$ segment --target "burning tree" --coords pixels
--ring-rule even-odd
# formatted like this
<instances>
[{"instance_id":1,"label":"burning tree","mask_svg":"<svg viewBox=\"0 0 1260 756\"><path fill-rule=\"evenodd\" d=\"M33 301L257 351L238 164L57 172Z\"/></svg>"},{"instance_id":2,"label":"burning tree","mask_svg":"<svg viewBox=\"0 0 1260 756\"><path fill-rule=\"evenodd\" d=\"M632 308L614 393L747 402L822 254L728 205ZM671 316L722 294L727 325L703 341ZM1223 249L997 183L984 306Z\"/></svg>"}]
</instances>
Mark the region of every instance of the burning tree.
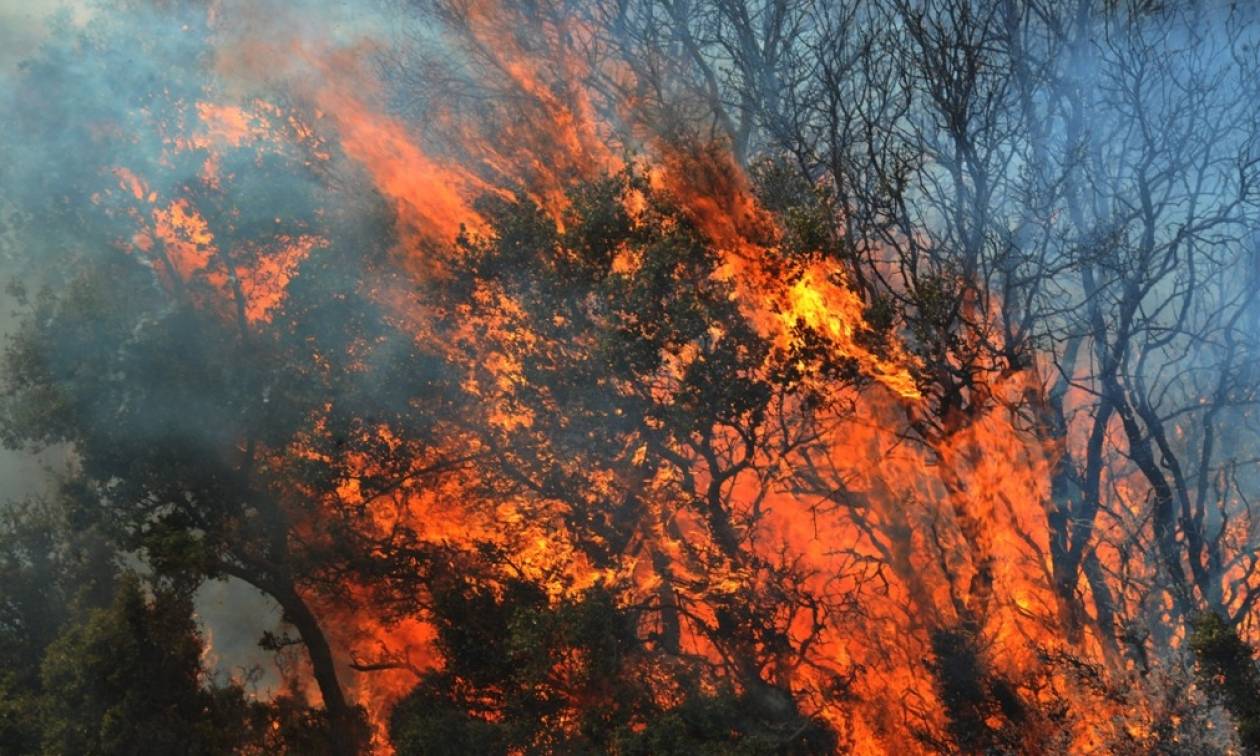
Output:
<instances>
[{"instance_id":1,"label":"burning tree","mask_svg":"<svg viewBox=\"0 0 1260 756\"><path fill-rule=\"evenodd\" d=\"M1252 516L1256 332L1257 35L1252 14L1207 3L1044 3L1037 0L504 3L431 1L361 8L353 21L229 3L133 3L57 32L14 78L18 107L5 116L16 169L3 181L20 319L5 354L3 429L10 445L65 444L73 464L68 530L42 541L20 526L3 547L17 587L0 589L16 626L42 621L58 633L11 634L43 663L0 681L0 715L23 687L80 701L72 669L100 670L99 644L150 626L185 682L206 671L191 661L190 597L204 580L239 579L269 597L283 620L264 647L303 658L291 684L309 698L182 687L204 714L278 725L212 748L429 752L970 752L1224 750L1253 744L1257 520ZM87 534L141 576L106 580L82 612L63 592L36 599L31 574L66 583L75 571L46 556ZM0 717L2 737L72 748L63 729L13 729Z\"/></svg>"}]
</instances>

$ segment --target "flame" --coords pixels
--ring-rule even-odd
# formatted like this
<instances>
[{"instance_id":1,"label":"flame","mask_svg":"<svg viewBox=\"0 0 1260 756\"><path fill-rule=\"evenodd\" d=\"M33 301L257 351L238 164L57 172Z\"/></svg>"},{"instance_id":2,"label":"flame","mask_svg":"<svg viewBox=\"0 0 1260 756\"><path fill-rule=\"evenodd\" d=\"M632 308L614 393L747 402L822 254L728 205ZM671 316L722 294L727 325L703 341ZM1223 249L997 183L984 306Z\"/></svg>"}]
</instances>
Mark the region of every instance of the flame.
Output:
<instances>
[{"instance_id":1,"label":"flame","mask_svg":"<svg viewBox=\"0 0 1260 756\"><path fill-rule=\"evenodd\" d=\"M720 272L744 316L782 352L801 345L803 329L821 337L832 356L852 361L865 382L850 386L810 385L828 396L796 458L760 459L768 474L740 473L727 484L733 517L747 525L745 560L724 554L700 516L668 503L701 492L719 473L698 460L690 480L665 465L648 470L649 443L637 438L626 451L624 470L590 472L592 502L632 477L645 493L649 513L612 564L595 565L569 534L562 505L513 496L487 501L472 473L451 474L435 490L403 489L391 503L366 502L358 479L375 473L363 457L341 460L352 473L332 492L310 492L328 500L326 512L371 506L365 528L382 535L403 524L429 544L492 545L509 553L519 574L545 584L555 602L597 584L622 586L626 604L651 598L669 581L690 614L679 644L695 657L720 658L710 632L723 602L762 593L777 579L768 566L790 562L803 591L827 608L816 615L790 603L766 609L792 613L781 622L803 659L756 649L771 659L764 673L849 737L854 753L910 753L928 750L915 732L946 737L940 690L930 671L934 632L969 627L993 676L1022 684L1041 705L1072 699L1069 751L1098 751L1122 736L1142 740L1160 715L1139 696L1101 695L1077 669L1047 664L1054 652L1070 651L1124 682L1137 677L1096 632L1069 649L1053 581L1048 522L1053 468L1064 454L1079 455L1089 433L1089 398L1081 388L1070 396L1067 438L1051 440L1026 413L1027 397L1045 397L1044 365L1015 370L988 364L973 389L976 411L932 428L932 398L917 377L922 368L910 347L895 337L881 341L870 334L865 302L840 264L820 257L796 269L780 263L780 231L722 147L691 151L639 123L627 135L598 114L634 105L607 106L587 84L596 73L623 78L624 70L593 72L561 38L588 40L580 25L544 28L556 57L541 58L523 47L512 30L521 17L491 2L469 3L461 31L481 55L488 89L508 93L493 136L455 110L439 113L426 140L382 106L381 88L360 63L370 44L323 50L289 40L251 39L222 51L224 75L258 77L277 56L297 55L315 74L282 82L305 109L288 110L262 100L194 104L196 128L172 141L172 150L206 155L199 181L229 191L220 156L228 149L284 149L303 142L319 162L339 154L389 201L400 231L396 259L422 284L442 275L461 252L456 237L479 238L492 233L475 200L487 194L510 200L520 192L562 225L571 186L627 168L612 144L638 151L650 188L678 203L721 258ZM248 326L258 326L284 305L286 285L322 237L284 234L227 250L193 196L157 192L128 166L118 166L111 189L131 204L136 231L123 245L150 263L169 288L204 283L201 305L230 313L229 303L241 296ZM425 671L441 667L432 627L422 615L382 621L372 614L373 586L347 583L343 604L320 606L334 632L348 680L376 724L381 752L387 713ZM539 419L509 401L526 376L517 355L544 346L509 293L484 286L472 294L475 307L494 316L465 324L453 341L479 348L462 386L483 401L495 433L528 432ZM1094 552L1104 571L1150 577L1156 567L1129 556L1150 491L1125 460L1123 435L1114 417L1107 429L1109 447L1122 450L1103 472L1110 505ZM383 291L384 304L428 347L454 352L427 329L425 302ZM662 392L699 357L696 345L663 356ZM1155 611L1133 581L1114 598L1124 612ZM635 222L648 216L647 199L637 188L623 199ZM388 426L370 430L400 456L411 452ZM642 262L623 249L610 266L615 274L633 273ZM390 660L389 668L356 674L349 668L370 659ZM800 398L784 398L777 411L803 412ZM728 324L714 323L709 334L718 341ZM321 524L313 521L306 535L317 540Z\"/></svg>"},{"instance_id":2,"label":"flame","mask_svg":"<svg viewBox=\"0 0 1260 756\"><path fill-rule=\"evenodd\" d=\"M836 350L857 360L865 373L871 376L905 399L920 399L922 396L909 369L916 361L897 343L893 344L891 358L882 357L859 344L856 338L864 320L864 302L850 289L832 282L835 275L819 264L807 270L788 290L788 305L780 314L787 334L795 323L802 323L826 335Z\"/></svg>"}]
</instances>

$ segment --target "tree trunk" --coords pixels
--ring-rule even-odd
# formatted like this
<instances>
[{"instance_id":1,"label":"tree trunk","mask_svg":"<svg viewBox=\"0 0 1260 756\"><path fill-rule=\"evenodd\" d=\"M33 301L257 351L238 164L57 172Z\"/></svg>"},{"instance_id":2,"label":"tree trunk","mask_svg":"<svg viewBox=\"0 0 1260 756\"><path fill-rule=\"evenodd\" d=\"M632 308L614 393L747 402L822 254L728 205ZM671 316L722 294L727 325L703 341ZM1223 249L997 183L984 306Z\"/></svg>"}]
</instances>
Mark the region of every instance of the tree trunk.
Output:
<instances>
[{"instance_id":1,"label":"tree trunk","mask_svg":"<svg viewBox=\"0 0 1260 756\"><path fill-rule=\"evenodd\" d=\"M334 659L327 638L313 613L291 584L285 584L270 592L282 608L285 621L289 622L297 631L308 652L316 682L319 688L332 728L332 744L335 754L351 756L360 752L362 723L355 708L348 703L337 677Z\"/></svg>"}]
</instances>

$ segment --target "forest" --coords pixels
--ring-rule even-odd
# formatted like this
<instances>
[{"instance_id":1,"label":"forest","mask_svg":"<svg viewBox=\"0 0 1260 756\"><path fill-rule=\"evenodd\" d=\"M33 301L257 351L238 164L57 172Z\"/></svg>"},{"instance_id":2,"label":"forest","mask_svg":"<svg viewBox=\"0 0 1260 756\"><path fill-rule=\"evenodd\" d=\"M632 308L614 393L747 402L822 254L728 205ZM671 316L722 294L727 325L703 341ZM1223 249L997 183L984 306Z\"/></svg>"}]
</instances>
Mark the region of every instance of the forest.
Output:
<instances>
[{"instance_id":1,"label":"forest","mask_svg":"<svg viewBox=\"0 0 1260 756\"><path fill-rule=\"evenodd\" d=\"M0 439L13 461L0 478L0 754L617 754L1260 754L1260 35L1260 6L1207 0L75 0L42 18L37 40L0 71Z\"/></svg>"}]
</instances>

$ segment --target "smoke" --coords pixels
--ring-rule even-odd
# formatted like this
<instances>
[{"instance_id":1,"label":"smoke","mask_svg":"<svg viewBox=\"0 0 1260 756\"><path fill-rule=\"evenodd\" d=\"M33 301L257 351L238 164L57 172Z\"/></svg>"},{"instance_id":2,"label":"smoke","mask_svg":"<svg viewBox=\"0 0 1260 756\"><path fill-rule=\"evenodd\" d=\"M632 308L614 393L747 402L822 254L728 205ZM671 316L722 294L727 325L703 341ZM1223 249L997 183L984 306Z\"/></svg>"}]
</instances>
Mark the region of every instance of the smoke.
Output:
<instances>
[{"instance_id":1,"label":"smoke","mask_svg":"<svg viewBox=\"0 0 1260 756\"><path fill-rule=\"evenodd\" d=\"M295 173L250 174L249 164L262 149L282 154L297 138L283 130L285 114L251 112L257 97L276 94L275 84L312 73L299 53L285 66L281 55L269 58L266 77L242 78L219 55L266 41L284 40L296 52L350 45L383 28L379 17L361 3L118 3L7 0L0 7L0 108L5 137L0 142L0 276L6 288L0 296L0 338L12 338L44 285L58 287L75 276L79 259L133 245L141 235L161 233L162 220L179 227L185 188L215 170L240 179L227 190L238 206L260 214L255 220L237 213L239 225L265 228L286 211L282 196L293 205L321 189L314 179ZM213 646L212 659L221 678L240 678L242 671L261 667L264 676L249 678L261 695L278 689L281 682L271 655L257 648L264 631L280 635L284 625L275 604L236 579L209 582L198 592L196 612ZM4 450L0 455L5 502L55 494L56 481L75 460L72 447L58 445L40 451ZM206 397L203 405L170 407L167 413L189 419L179 430L191 444L213 448L216 440L202 419L222 413L218 397ZM181 238L190 257L203 253L185 228L168 228L175 249ZM69 366L83 358L63 345L49 345L48 356ZM171 428L154 429L153 443L169 443ZM134 376L135 381L161 381L161 377ZM163 396L159 382L150 395Z\"/></svg>"},{"instance_id":2,"label":"smoke","mask_svg":"<svg viewBox=\"0 0 1260 756\"><path fill-rule=\"evenodd\" d=\"M1210 41L1161 16L1114 28L1105 16L1072 47L1032 23L1029 44L968 73L962 43L997 49L996 30L951 7L872 31L870 49L917 75L874 77L795 125L782 117L782 102L823 103L858 76L808 88L791 79L726 66L735 49L719 40L691 55L722 73L709 81L715 149L675 150L678 132L698 124L662 115L705 110L674 102L704 89L650 80L630 62L592 64L574 52L599 43L581 15L553 23L527 3L497 15L474 2L460 23L390 2L131 2L93 6L13 6L0 13L0 265L28 291L26 311L44 285L59 290L97 259L125 253L150 280L153 301L126 301L123 321L141 333L185 301L248 330L264 326L294 298L318 319L288 324L311 344L319 368L352 376L336 387L376 403L349 427L376 432L369 417L407 405L406 386L427 388L428 367L392 372L433 315L415 303L443 273L453 238L487 229L477 197L528 198L553 220L562 218L571 184L617 171L645 151L647 183L674 196L715 249L743 310L781 348L809 328L887 394L853 400L876 430L852 426L814 442L824 469L802 497L772 490L764 521L830 579L839 558L819 545L818 531L853 547L856 562L891 564L898 604L877 621L897 627L907 606L943 625L951 615L1005 638L1002 663L1022 674L1036 656L1014 636L1043 636L1055 622L1045 521L1095 519L1110 526L1082 548L1096 574L1123 575L1115 604L1133 624L1169 625L1148 520L1149 490L1129 456L1165 417L1204 417L1200 396L1248 406L1254 368L1234 352L1243 325L1255 331L1249 301L1256 111L1250 70L1216 21ZM236 459L240 429L307 385L278 385L241 347L227 366L206 359L191 331L178 352L101 358L132 372L103 376L84 413L106 427L142 396L149 402L143 421L128 427L127 452L190 448L211 467ZM821 222L848 224L839 243L812 228L808 262L783 281L773 219L754 201L740 162L761 146L799 162L808 189L849 202ZM262 632L280 632L279 610L242 582L204 585L197 602L223 672L270 662L254 645ZM1233 451L1203 440L1208 430L1175 428L1213 483L1208 525L1243 517L1251 472L1223 483ZM1050 433L1011 407L1055 383L1072 378L1061 426ZM338 322L336 304L357 286L370 290L387 322L406 334L392 341L361 322ZM88 340L42 345L41 357L69 376L94 352ZM39 490L44 478L29 456L0 457L10 491ZM1224 409L1206 419L1234 446L1254 444L1242 410ZM883 301L908 301L878 344L864 324L869 310ZM943 635L936 653L979 665L971 639ZM367 356L319 353L363 344L341 336L356 327L377 339ZM851 140L826 143L827 118L852 113ZM918 659L888 674L927 696ZM1115 406L1131 406L1141 440L1105 419ZM1110 487L1106 508L1081 499L1090 473ZM867 266L865 288L850 287L847 267ZM855 642L843 658L890 654ZM811 49L829 49L824 32L801 32ZM809 495L834 504L819 525ZM1092 584L1095 617L1113 608ZM1084 594L1085 579L1073 572L1069 599ZM1093 421L1105 454L1086 448ZM1070 501L1054 501L1060 472ZM1242 554L1253 546L1250 530L1235 545Z\"/></svg>"},{"instance_id":3,"label":"smoke","mask_svg":"<svg viewBox=\"0 0 1260 756\"><path fill-rule=\"evenodd\" d=\"M19 62L30 57L47 37L52 29L67 23L81 25L92 12L91 0L5 0L0 6L0 68L10 77Z\"/></svg>"},{"instance_id":4,"label":"smoke","mask_svg":"<svg viewBox=\"0 0 1260 756\"><path fill-rule=\"evenodd\" d=\"M84 23L91 12L85 3L56 0L6 0L0 4L0 101L11 103L19 64L31 57L55 30ZM57 448L33 455L6 448L0 450L0 481L4 481L5 499L0 500L0 507L11 501L48 493L48 472L59 472L65 463L65 451ZM29 269L23 265L15 210L6 194L0 193L0 281L4 287L0 292L0 339L7 338L16 328L15 309L18 305L9 294L10 284L28 282ZM0 154L11 161L19 150L9 143L10 149Z\"/></svg>"},{"instance_id":5,"label":"smoke","mask_svg":"<svg viewBox=\"0 0 1260 756\"><path fill-rule=\"evenodd\" d=\"M137 330L160 323L180 296L231 317L232 286L241 286L249 322L262 324L285 300L287 280L310 256L343 246L342 269L325 273L329 287L354 286L374 258L370 248L384 244L408 249L392 263L425 268L418 244L448 243L475 215L467 204L470 175L421 152L408 128L384 110L391 93L381 79L400 28L395 4L368 2L198 2L134 0L67 5L18 3L0 12L0 130L0 273L21 295L4 299L0 334L9 339L30 316L46 287L60 295L84 273L121 252L143 263L153 278L152 301L132 302ZM124 373L101 377L101 390L89 398L84 418L107 427L126 411L132 395L146 397L146 419L129 427L127 444L138 453L170 447L195 450L210 461L232 454L244 423L239 407L290 387L266 385L254 397L237 397L240 364L214 365L195 346L179 354L142 356ZM196 612L211 642L215 671L226 679L257 667L264 673L250 682L264 695L282 684L272 653L257 647L262 635L289 636L277 605L238 579L207 582L197 593ZM59 444L36 455L5 451L0 461L7 496L54 492L44 467L77 463L73 447ZM89 342L39 344L39 358L60 374L78 373L94 346ZM364 393L405 403L370 370L360 386ZM335 338L348 323L303 323L314 339ZM187 371L203 373L200 392L183 391ZM397 208L393 218L383 218L385 202Z\"/></svg>"}]
</instances>

